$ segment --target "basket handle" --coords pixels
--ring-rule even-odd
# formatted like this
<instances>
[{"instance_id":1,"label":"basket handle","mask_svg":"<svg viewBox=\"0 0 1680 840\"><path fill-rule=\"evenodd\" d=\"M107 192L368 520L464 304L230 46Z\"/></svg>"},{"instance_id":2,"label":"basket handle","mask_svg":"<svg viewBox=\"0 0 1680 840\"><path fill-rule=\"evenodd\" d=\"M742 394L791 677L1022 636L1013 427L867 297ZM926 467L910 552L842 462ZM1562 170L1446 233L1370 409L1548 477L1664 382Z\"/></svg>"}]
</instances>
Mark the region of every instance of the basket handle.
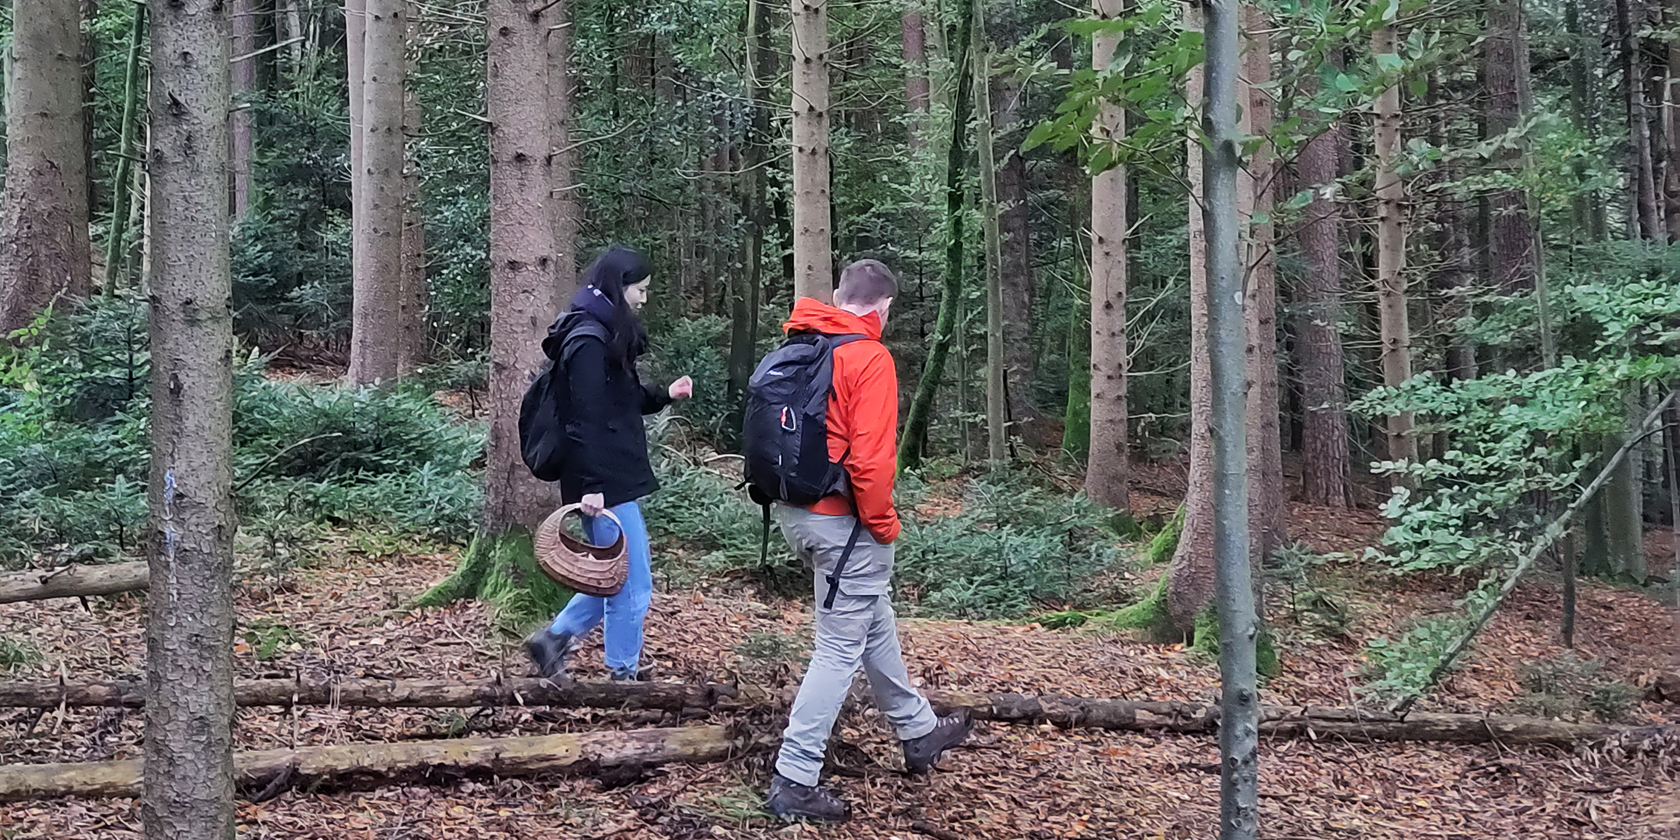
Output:
<instances>
[{"instance_id":1,"label":"basket handle","mask_svg":"<svg viewBox=\"0 0 1680 840\"><path fill-rule=\"evenodd\" d=\"M604 508L601 515L605 516L613 521L618 530L619 538L612 545L602 546L594 545L591 539L590 545L596 548L611 548L627 539L622 523L616 515L609 509ZM584 517L581 504L573 503L562 506L557 512L563 520L566 516L575 513L580 517Z\"/></svg>"}]
</instances>

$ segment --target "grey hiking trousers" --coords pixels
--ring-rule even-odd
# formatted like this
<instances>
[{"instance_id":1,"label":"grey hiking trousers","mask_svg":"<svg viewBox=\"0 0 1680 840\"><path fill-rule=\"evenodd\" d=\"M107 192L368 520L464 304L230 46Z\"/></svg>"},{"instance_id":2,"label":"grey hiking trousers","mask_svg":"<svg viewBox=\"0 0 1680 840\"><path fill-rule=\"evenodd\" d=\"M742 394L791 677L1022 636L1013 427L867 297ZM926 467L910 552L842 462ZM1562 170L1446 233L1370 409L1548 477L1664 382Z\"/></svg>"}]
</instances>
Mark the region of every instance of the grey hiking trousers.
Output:
<instances>
[{"instance_id":1,"label":"grey hiking trousers","mask_svg":"<svg viewBox=\"0 0 1680 840\"><path fill-rule=\"evenodd\" d=\"M779 504L774 515L795 555L814 573L815 607L815 639L812 657L791 711L776 764L777 773L803 786L818 784L831 731L860 666L866 674L878 706L902 741L920 737L934 730L938 719L928 701L912 686L902 655L889 590L893 561L893 546L879 544L864 530L845 565L831 609L823 606L829 587L827 579L844 550L856 519L851 516L826 516Z\"/></svg>"}]
</instances>

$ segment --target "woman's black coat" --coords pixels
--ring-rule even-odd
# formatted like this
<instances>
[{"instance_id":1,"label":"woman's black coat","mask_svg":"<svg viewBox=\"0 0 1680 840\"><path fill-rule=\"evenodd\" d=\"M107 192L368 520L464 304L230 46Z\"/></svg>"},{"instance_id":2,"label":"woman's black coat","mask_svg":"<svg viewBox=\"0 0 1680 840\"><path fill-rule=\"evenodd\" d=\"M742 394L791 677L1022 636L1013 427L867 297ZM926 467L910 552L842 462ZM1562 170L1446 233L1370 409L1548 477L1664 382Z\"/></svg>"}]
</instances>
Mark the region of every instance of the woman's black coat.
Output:
<instances>
[{"instance_id":1,"label":"woman's black coat","mask_svg":"<svg viewBox=\"0 0 1680 840\"><path fill-rule=\"evenodd\" d=\"M591 493L602 493L607 508L642 498L659 487L650 464L643 415L655 413L671 403L666 390L641 383L633 356L628 367L609 358L605 329L591 314L575 309L562 315L551 328L543 350L552 359L563 356L567 374L566 457L559 481L563 498L572 503Z\"/></svg>"}]
</instances>

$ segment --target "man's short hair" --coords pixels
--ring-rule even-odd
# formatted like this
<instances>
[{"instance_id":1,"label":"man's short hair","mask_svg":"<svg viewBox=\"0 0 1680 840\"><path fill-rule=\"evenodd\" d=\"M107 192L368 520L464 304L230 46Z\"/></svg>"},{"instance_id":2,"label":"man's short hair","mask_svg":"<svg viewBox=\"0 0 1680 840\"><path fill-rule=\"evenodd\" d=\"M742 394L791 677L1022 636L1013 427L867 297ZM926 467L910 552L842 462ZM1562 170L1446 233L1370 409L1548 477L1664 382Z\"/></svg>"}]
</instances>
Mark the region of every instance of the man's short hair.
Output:
<instances>
[{"instance_id":1,"label":"man's short hair","mask_svg":"<svg viewBox=\"0 0 1680 840\"><path fill-rule=\"evenodd\" d=\"M897 295L898 287L897 280L889 269L881 262L873 259L863 259L850 264L841 273L839 283L834 297L837 304L847 304L859 306L870 306Z\"/></svg>"}]
</instances>

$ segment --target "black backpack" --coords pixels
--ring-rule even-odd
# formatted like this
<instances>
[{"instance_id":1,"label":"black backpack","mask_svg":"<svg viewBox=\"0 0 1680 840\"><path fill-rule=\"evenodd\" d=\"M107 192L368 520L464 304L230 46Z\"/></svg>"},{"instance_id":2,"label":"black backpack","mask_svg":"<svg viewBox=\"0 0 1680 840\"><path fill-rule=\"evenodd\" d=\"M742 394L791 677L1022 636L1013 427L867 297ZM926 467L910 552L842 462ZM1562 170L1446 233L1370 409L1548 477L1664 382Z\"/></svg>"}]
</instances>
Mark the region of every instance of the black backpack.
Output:
<instances>
[{"instance_id":1,"label":"black backpack","mask_svg":"<svg viewBox=\"0 0 1680 840\"><path fill-rule=\"evenodd\" d=\"M771 503L780 502L796 506L809 506L830 495L848 490L844 466L830 460L827 439L827 408L832 389L833 351L840 346L866 337L861 335L826 335L818 333L795 333L760 362L749 382L743 424L744 483L751 498L763 508L763 542L760 562L767 560ZM861 534L861 518L854 526L846 547L828 580L829 588L823 608L831 608L841 573Z\"/></svg>"},{"instance_id":2,"label":"black backpack","mask_svg":"<svg viewBox=\"0 0 1680 840\"><path fill-rule=\"evenodd\" d=\"M518 426L522 459L533 475L543 481L558 481L564 470L569 446L566 426L570 411L568 378L566 364L586 335L606 342L608 338L605 327L593 318L578 318L576 324L562 329L567 316L563 316L550 331L550 341L544 341L544 349L551 361L530 385L522 399Z\"/></svg>"}]
</instances>

